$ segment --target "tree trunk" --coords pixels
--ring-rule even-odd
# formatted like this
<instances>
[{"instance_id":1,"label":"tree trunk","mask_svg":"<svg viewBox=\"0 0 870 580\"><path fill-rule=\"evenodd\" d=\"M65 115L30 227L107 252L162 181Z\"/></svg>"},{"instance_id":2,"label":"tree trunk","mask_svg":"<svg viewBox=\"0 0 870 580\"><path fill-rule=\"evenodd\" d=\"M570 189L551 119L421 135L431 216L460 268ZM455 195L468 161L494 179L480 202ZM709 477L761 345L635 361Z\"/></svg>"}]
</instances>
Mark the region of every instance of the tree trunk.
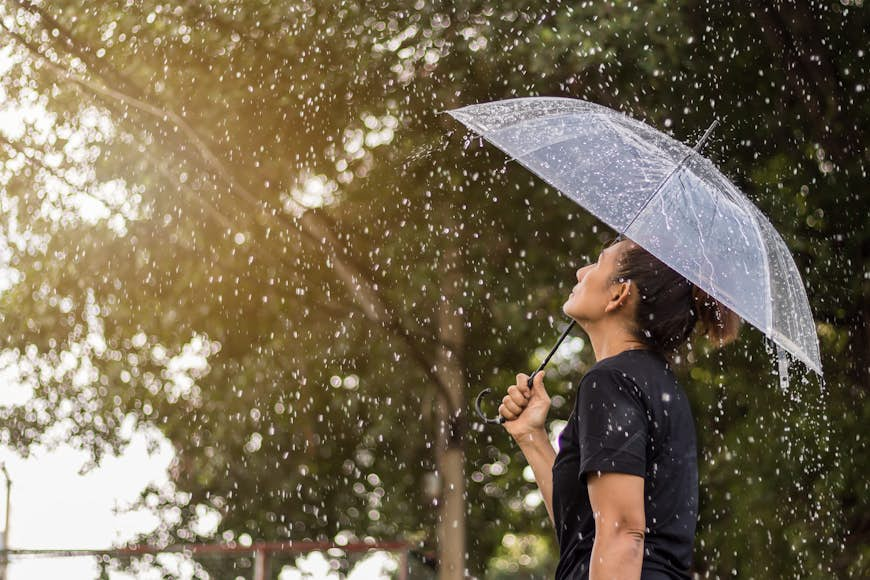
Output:
<instances>
[{"instance_id":1,"label":"tree trunk","mask_svg":"<svg viewBox=\"0 0 870 580\"><path fill-rule=\"evenodd\" d=\"M450 399L449 404L455 411L451 414L444 399L439 397L438 428L436 450L436 458L440 487L437 527L439 578L443 580L466 577L466 544L464 450L466 419L464 395L465 380L462 353L464 321L455 302L461 280L460 258L456 239L448 236L448 248L442 268L441 300L438 311L439 347L437 361L437 371Z\"/></svg>"}]
</instances>

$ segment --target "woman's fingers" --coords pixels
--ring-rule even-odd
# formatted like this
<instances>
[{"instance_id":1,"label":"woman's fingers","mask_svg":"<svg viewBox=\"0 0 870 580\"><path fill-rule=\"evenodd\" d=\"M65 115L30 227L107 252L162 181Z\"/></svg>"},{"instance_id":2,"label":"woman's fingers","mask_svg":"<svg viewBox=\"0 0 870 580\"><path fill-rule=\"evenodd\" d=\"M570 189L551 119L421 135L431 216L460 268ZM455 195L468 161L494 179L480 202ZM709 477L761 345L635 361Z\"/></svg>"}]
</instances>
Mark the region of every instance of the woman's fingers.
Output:
<instances>
[{"instance_id":1,"label":"woman's fingers","mask_svg":"<svg viewBox=\"0 0 870 580\"><path fill-rule=\"evenodd\" d=\"M528 402L528 396L523 394L521 390L518 385L513 385L508 388L507 393L515 403L521 407L525 407Z\"/></svg>"},{"instance_id":2,"label":"woman's fingers","mask_svg":"<svg viewBox=\"0 0 870 580\"><path fill-rule=\"evenodd\" d=\"M531 397L531 390L528 386L526 382L525 381L518 385L517 386L520 393L524 395L526 399L530 399Z\"/></svg>"},{"instance_id":3,"label":"woman's fingers","mask_svg":"<svg viewBox=\"0 0 870 580\"><path fill-rule=\"evenodd\" d=\"M516 385L522 394L523 393L527 398L531 398L531 391L528 385L529 376L525 374L521 373L516 375Z\"/></svg>"},{"instance_id":4,"label":"woman's fingers","mask_svg":"<svg viewBox=\"0 0 870 580\"><path fill-rule=\"evenodd\" d=\"M532 392L528 385L529 376L525 374L521 373L516 375L516 384L508 387L507 391L507 395L503 397L502 404L498 407L499 414L507 420L512 420L518 418L529 403L532 397ZM535 375L534 384L543 390L543 371Z\"/></svg>"},{"instance_id":5,"label":"woman's fingers","mask_svg":"<svg viewBox=\"0 0 870 580\"><path fill-rule=\"evenodd\" d=\"M506 395L503 399L503 404L509 411L515 415L520 415L525 405L520 405L515 402L510 395Z\"/></svg>"},{"instance_id":6,"label":"woman's fingers","mask_svg":"<svg viewBox=\"0 0 870 580\"><path fill-rule=\"evenodd\" d=\"M506 408L504 404L499 406L498 411L499 415L503 416L507 420L512 420L517 418L517 415L511 412Z\"/></svg>"}]
</instances>

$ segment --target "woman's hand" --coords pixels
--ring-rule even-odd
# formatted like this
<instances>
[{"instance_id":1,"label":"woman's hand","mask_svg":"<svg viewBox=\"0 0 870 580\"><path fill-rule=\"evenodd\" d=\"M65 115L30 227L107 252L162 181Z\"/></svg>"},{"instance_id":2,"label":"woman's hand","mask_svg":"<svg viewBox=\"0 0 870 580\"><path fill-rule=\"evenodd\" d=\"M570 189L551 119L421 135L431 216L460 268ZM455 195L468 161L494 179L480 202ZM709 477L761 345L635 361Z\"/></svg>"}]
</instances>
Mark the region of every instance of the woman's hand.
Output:
<instances>
[{"instance_id":1,"label":"woman's hand","mask_svg":"<svg viewBox=\"0 0 870 580\"><path fill-rule=\"evenodd\" d=\"M551 402L544 386L543 379L545 372L541 371L535 375L531 391L527 385L528 375L518 374L516 378L516 384L508 387L507 393L498 409L499 414L505 417L504 427L515 439L519 439L529 434L545 429L546 418L550 407Z\"/></svg>"}]
</instances>

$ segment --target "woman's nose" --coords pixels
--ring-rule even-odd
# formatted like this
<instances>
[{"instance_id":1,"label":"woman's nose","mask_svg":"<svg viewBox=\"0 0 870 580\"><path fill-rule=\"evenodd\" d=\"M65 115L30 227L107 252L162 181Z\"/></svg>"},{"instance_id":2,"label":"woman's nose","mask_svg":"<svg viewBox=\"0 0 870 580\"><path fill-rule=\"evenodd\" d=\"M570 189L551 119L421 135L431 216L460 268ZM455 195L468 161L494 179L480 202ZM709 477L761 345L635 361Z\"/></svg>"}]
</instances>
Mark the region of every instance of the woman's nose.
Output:
<instances>
[{"instance_id":1,"label":"woman's nose","mask_svg":"<svg viewBox=\"0 0 870 580\"><path fill-rule=\"evenodd\" d=\"M587 270L588 270L589 266L589 265L586 266L577 270L576 274L578 282L582 282L583 276L584 278Z\"/></svg>"}]
</instances>

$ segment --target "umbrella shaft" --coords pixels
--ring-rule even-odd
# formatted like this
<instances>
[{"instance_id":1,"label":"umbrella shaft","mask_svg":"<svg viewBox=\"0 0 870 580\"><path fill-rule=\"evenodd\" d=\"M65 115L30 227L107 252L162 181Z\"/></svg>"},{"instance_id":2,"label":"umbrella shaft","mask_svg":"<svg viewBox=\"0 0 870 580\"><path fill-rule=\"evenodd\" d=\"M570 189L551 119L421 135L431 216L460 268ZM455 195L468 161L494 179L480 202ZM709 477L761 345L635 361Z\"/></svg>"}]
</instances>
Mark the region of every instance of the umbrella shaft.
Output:
<instances>
[{"instance_id":1,"label":"umbrella shaft","mask_svg":"<svg viewBox=\"0 0 870 580\"><path fill-rule=\"evenodd\" d=\"M548 363L551 358L555 353L561 344L568 335L576 323L576 321L572 319L570 323L566 329L565 329L555 345L551 350L547 356L538 368L532 375L530 378L530 382L537 373L543 370ZM531 385L531 381L529 384Z\"/></svg>"}]
</instances>

